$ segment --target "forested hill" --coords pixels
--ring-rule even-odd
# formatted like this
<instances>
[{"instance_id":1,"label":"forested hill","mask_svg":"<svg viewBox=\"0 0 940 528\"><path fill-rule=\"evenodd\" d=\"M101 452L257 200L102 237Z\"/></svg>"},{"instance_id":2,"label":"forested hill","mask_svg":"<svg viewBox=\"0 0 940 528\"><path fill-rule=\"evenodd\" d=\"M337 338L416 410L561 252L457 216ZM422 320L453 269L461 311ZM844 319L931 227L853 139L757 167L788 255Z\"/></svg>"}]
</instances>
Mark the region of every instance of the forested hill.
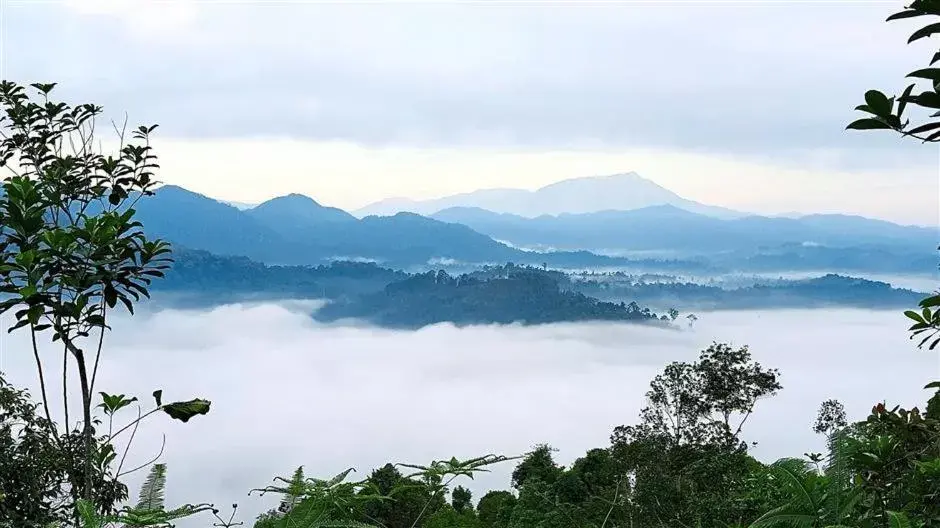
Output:
<instances>
[{"instance_id":1,"label":"forested hill","mask_svg":"<svg viewBox=\"0 0 940 528\"><path fill-rule=\"evenodd\" d=\"M381 326L399 328L417 328L441 322L451 322L459 325L520 323L527 324L596 320L640 322L667 321L674 320L678 312L660 316L634 304L606 302L569 290L563 290L557 277L533 268L506 266L502 275L481 278L469 275L452 276L443 271L417 274L405 280L389 284L383 291L349 300L331 303L319 310L316 317L327 322L347 318L362 319Z\"/></svg>"},{"instance_id":2,"label":"forested hill","mask_svg":"<svg viewBox=\"0 0 940 528\"><path fill-rule=\"evenodd\" d=\"M559 271L517 265L487 266L457 277L439 270L415 274L384 268L372 263L338 261L322 266L267 266L243 257L222 257L205 252L176 248L175 263L165 279L154 283L157 304L176 306L209 306L248 300L315 299L330 301L316 316L327 321L355 318L386 326L412 328L443 321L461 324L522 322L529 323L594 320L648 321L673 308L685 311L723 309L800 308L819 306L869 307L874 306L906 307L915 304L922 294L892 287L886 283L836 275L804 280L778 280L771 283L731 288L682 282L674 277L660 276L651 282L622 272L577 277Z\"/></svg>"},{"instance_id":3,"label":"forested hill","mask_svg":"<svg viewBox=\"0 0 940 528\"><path fill-rule=\"evenodd\" d=\"M636 282L630 279L620 280L591 280L575 281L571 286L574 290L608 301L630 300L656 307L680 305L686 310L723 310L777 308L819 308L823 307L884 308L904 308L915 305L924 294L909 290L896 288L887 283L833 274L820 277L798 280L777 280L770 284L761 284L732 288L678 281Z\"/></svg>"}]
</instances>

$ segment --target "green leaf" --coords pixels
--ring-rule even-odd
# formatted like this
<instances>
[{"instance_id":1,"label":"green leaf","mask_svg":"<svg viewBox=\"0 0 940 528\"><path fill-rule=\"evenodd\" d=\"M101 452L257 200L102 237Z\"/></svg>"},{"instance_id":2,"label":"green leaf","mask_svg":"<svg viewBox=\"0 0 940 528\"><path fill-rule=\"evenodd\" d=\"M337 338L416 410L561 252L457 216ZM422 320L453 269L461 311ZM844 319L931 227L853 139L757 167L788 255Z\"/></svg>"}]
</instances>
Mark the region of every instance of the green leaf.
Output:
<instances>
[{"instance_id":1,"label":"green leaf","mask_svg":"<svg viewBox=\"0 0 940 528\"><path fill-rule=\"evenodd\" d=\"M931 36L932 34L940 32L940 23L935 23L926 26L914 32L911 36L908 41L909 44L919 39Z\"/></svg>"},{"instance_id":2,"label":"green leaf","mask_svg":"<svg viewBox=\"0 0 940 528\"><path fill-rule=\"evenodd\" d=\"M904 315L916 322L923 324L925 322L919 313L915 311L911 310L904 311Z\"/></svg>"},{"instance_id":3,"label":"green leaf","mask_svg":"<svg viewBox=\"0 0 940 528\"><path fill-rule=\"evenodd\" d=\"M924 69L917 70L908 74L907 77L926 79L933 80L940 80L940 68L928 68Z\"/></svg>"},{"instance_id":4,"label":"green leaf","mask_svg":"<svg viewBox=\"0 0 940 528\"><path fill-rule=\"evenodd\" d=\"M919 10L910 9L893 14L886 19L886 21L890 21L915 17L927 15L928 13Z\"/></svg>"},{"instance_id":5,"label":"green leaf","mask_svg":"<svg viewBox=\"0 0 940 528\"><path fill-rule=\"evenodd\" d=\"M933 130L940 128L940 122L933 122L935 123L930 123L916 127L905 132L911 134L917 134L928 131Z\"/></svg>"},{"instance_id":6,"label":"green leaf","mask_svg":"<svg viewBox=\"0 0 940 528\"><path fill-rule=\"evenodd\" d=\"M926 389L932 389L937 388L935 389L940 389L940 381L935 381L928 384L923 388Z\"/></svg>"},{"instance_id":7,"label":"green leaf","mask_svg":"<svg viewBox=\"0 0 940 528\"><path fill-rule=\"evenodd\" d=\"M867 104L872 110L874 114L880 117L886 117L891 114L893 105L886 95L877 90L870 90L865 93L865 99Z\"/></svg>"},{"instance_id":8,"label":"green leaf","mask_svg":"<svg viewBox=\"0 0 940 528\"><path fill-rule=\"evenodd\" d=\"M887 129L891 129L891 126L879 119L875 118L862 118L851 123L845 128L848 130L866 130Z\"/></svg>"},{"instance_id":9,"label":"green leaf","mask_svg":"<svg viewBox=\"0 0 940 528\"><path fill-rule=\"evenodd\" d=\"M898 512L888 511L889 528L911 528L911 524L909 520L905 514Z\"/></svg>"},{"instance_id":10,"label":"green leaf","mask_svg":"<svg viewBox=\"0 0 940 528\"><path fill-rule=\"evenodd\" d=\"M924 299L920 301L919 305L922 307L931 307L940 306L940 295L935 295Z\"/></svg>"},{"instance_id":11,"label":"green leaf","mask_svg":"<svg viewBox=\"0 0 940 528\"><path fill-rule=\"evenodd\" d=\"M912 102L917 105L922 107L929 108L940 109L940 94L934 92L926 91L912 97Z\"/></svg>"},{"instance_id":12,"label":"green leaf","mask_svg":"<svg viewBox=\"0 0 940 528\"><path fill-rule=\"evenodd\" d=\"M912 84L907 87L899 98L898 111L898 117L900 118L903 114L905 110L911 94L915 86L916 85Z\"/></svg>"},{"instance_id":13,"label":"green leaf","mask_svg":"<svg viewBox=\"0 0 940 528\"><path fill-rule=\"evenodd\" d=\"M105 413L109 415L112 415L120 409L129 405L138 399L134 397L127 399L124 394L116 395L110 395L104 392L100 392L103 402L97 406L103 408Z\"/></svg>"},{"instance_id":14,"label":"green leaf","mask_svg":"<svg viewBox=\"0 0 940 528\"><path fill-rule=\"evenodd\" d=\"M189 401L171 403L163 406L162 410L172 418L183 422L187 422L193 417L197 415L204 415L208 413L210 409L211 402L206 400L197 398Z\"/></svg>"},{"instance_id":15,"label":"green leaf","mask_svg":"<svg viewBox=\"0 0 940 528\"><path fill-rule=\"evenodd\" d=\"M109 284L104 287L104 298L106 303L109 308L113 308L117 302L117 291Z\"/></svg>"},{"instance_id":16,"label":"green leaf","mask_svg":"<svg viewBox=\"0 0 940 528\"><path fill-rule=\"evenodd\" d=\"M82 528L101 528L104 523L104 519L97 515L94 504L83 499L78 499L76 503L76 509L77 509L82 522Z\"/></svg>"},{"instance_id":17,"label":"green leaf","mask_svg":"<svg viewBox=\"0 0 940 528\"><path fill-rule=\"evenodd\" d=\"M160 407L162 404L162 390L155 390L152 394L155 400L157 406Z\"/></svg>"}]
</instances>

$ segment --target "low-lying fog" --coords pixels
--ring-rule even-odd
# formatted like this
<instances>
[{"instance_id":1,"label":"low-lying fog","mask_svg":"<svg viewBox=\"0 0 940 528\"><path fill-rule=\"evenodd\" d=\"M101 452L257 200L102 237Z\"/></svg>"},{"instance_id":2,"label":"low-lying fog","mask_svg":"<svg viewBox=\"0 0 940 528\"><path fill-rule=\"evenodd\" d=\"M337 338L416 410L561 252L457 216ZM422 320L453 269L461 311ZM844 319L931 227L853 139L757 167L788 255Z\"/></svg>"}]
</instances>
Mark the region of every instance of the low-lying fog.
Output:
<instances>
[{"instance_id":1,"label":"low-lying fog","mask_svg":"<svg viewBox=\"0 0 940 528\"><path fill-rule=\"evenodd\" d=\"M674 331L615 324L565 324L537 327L480 327L460 329L444 325L413 332L346 327L321 327L308 317L310 304L232 305L208 311L166 311L117 320L108 344L98 387L109 392L135 394L150 405L150 391L161 387L169 400L201 396L213 400L212 413L183 424L158 416L138 433L134 462L139 463L159 449L161 433L165 433L169 504L206 501L226 506L238 501L247 525L274 501L245 496L250 488L266 486L274 475L287 475L302 463L311 475L330 476L352 465L363 475L387 461L421 463L450 456L467 457L489 453L522 454L538 442L559 447L558 460L569 463L589 448L604 446L614 426L635 421L650 379L670 360L691 360L713 340L749 345L759 362L782 370L784 390L775 398L760 403L746 430L746 439L759 442L754 452L764 460L822 450L822 441L810 431L819 402L836 397L845 403L851 418L863 418L877 400L922 406L927 393L920 388L940 375L939 354L916 350L906 334L907 320L898 312L820 310L704 313L693 330ZM3 334L1 367L14 384L36 390L36 378L25 334ZM468 484L479 499L482 489L508 487L511 464Z\"/></svg>"}]
</instances>

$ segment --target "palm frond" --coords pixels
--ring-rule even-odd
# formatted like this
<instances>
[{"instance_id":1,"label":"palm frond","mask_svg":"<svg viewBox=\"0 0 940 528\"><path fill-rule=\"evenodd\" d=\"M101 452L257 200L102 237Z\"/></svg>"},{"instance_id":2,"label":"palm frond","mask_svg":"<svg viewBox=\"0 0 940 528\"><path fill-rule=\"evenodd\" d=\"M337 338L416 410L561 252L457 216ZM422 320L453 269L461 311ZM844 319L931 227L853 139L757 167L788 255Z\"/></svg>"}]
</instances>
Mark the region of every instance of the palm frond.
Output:
<instances>
[{"instance_id":1,"label":"palm frond","mask_svg":"<svg viewBox=\"0 0 940 528\"><path fill-rule=\"evenodd\" d=\"M815 526L816 516L804 512L796 511L789 505L784 505L769 511L750 524L748 528L762 528L779 527L802 528L812 528Z\"/></svg>"},{"instance_id":2,"label":"palm frond","mask_svg":"<svg viewBox=\"0 0 940 528\"><path fill-rule=\"evenodd\" d=\"M779 480L782 486L789 490L794 496L794 500L802 506L814 511L818 508L817 502L813 496L812 490L816 476L806 461L788 458L779 460L771 465L769 469L775 478Z\"/></svg>"}]
</instances>

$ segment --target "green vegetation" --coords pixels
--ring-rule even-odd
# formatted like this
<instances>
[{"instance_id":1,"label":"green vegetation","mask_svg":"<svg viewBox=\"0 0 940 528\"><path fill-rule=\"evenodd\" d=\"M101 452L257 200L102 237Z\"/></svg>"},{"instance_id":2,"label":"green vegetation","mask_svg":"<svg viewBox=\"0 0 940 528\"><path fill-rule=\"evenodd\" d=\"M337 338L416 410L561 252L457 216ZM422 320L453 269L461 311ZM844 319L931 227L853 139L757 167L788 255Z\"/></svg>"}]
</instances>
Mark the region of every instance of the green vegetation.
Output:
<instances>
[{"instance_id":1,"label":"green vegetation","mask_svg":"<svg viewBox=\"0 0 940 528\"><path fill-rule=\"evenodd\" d=\"M673 321L676 317L660 316L634 304L603 302L576 292L562 290L557 277L549 272L506 264L496 276L480 277L466 274L454 277L442 271L417 274L405 280L389 284L383 291L344 302L329 303L316 314L318 319L329 321L347 318L360 318L383 326L409 328L416 328L440 322L452 322L459 325L521 322L527 324L592 320L627 321Z\"/></svg>"},{"instance_id":2,"label":"green vegetation","mask_svg":"<svg viewBox=\"0 0 940 528\"><path fill-rule=\"evenodd\" d=\"M529 323L589 320L653 321L652 307L673 317L669 311L674 305L689 310L780 308L831 306L866 308L873 306L906 307L918 301L922 294L890 287L887 283L834 275L802 280L763 280L755 285L723 287L685 282L668 275L632 275L622 272L569 273L520 265L486 266L454 277L442 270L413 274L388 269L373 263L339 261L319 266L269 266L241 257L224 257L201 251L175 249L173 265L165 278L152 286L157 304L176 307L210 306L239 301L276 300L287 298L328 300L334 302L313 316L326 321L352 317L383 326L413 328L446 321L458 324Z\"/></svg>"},{"instance_id":3,"label":"green vegetation","mask_svg":"<svg viewBox=\"0 0 940 528\"><path fill-rule=\"evenodd\" d=\"M693 362L671 362L652 382L637 423L614 428L608 445L593 449L566 468L555 463L551 446L539 445L519 460L512 474L511 490L491 491L474 504L472 494L456 482L512 459L497 455L414 464L387 464L357 482L349 469L330 479L308 478L301 469L256 492L280 494L280 506L255 520L255 528L376 527L394 528L743 527L940 528L940 381L926 387L934 392L922 410L875 404L866 420L849 424L838 401L822 403L814 430L828 439L828 452L765 464L751 457L741 434L761 401L782 390L777 371L754 362L748 350L714 342ZM157 413L184 422L209 412L210 403L201 398L164 404L162 390L152 391L154 406L122 424L116 421L138 398L94 390L110 313L119 306L131 311L169 264L169 246L144 234L134 208L152 191L155 160L147 141L154 127L142 127L115 155L103 156L94 151L93 119L101 110L93 105L72 107L46 99L54 85L34 85L39 101L31 101L22 87L4 81L0 86L4 130L0 160L16 174L4 181L0 212L0 312L13 312L11 331L29 332L40 388L38 403L0 379L0 526L7 528L169 527L178 519L212 512L215 527L236 527L236 507L226 520L211 504L191 503L168 510L163 502L167 466L150 463L125 470L126 457L141 420ZM656 316L637 307L605 303L562 289L559 274L505 265L454 278L440 271L400 278L361 298L372 299L381 316L400 323L391 305L401 305L421 320L433 320L425 306L472 313L477 318L503 315L500 297L522 302L526 321L543 321L542 302L560 303L567 315L615 319L652 319ZM940 140L940 122L911 128L901 120L906 105L940 109L940 70L929 68L910 75L934 81L933 90L914 95L911 86L896 102L873 90L859 109L874 115L849 125L854 129L891 129L929 141ZM311 292L324 277L366 277L378 285L398 274L373 266L338 265L305 270ZM911 331L934 347L940 339L940 296L923 300ZM940 0L918 0L893 19L940 14ZM121 478L145 467L150 473L133 506ZM292 280L280 269L263 268L267 279L285 285ZM47 365L53 360L64 368L61 380L46 379ZM911 41L940 32L940 24L932 24L914 33ZM37 336L50 335L55 350L41 345ZM78 425L72 427L72 406L80 407ZM53 405L61 404L61 420L53 419ZM72 390L81 396L79 403L67 401Z\"/></svg>"},{"instance_id":4,"label":"green vegetation","mask_svg":"<svg viewBox=\"0 0 940 528\"><path fill-rule=\"evenodd\" d=\"M10 410L3 409L5 441L13 455L24 455L28 470L18 475L34 475L38 480L25 482L25 490L40 489L38 518L24 520L25 525L44 523L65 511L75 524L88 515L109 515L128 494L119 478L127 473L124 461L140 420L158 412L184 422L209 410L209 402L201 399L163 404L161 390L154 391L155 408L115 429L115 414L137 400L96 391L97 374L110 314L117 308L133 313L134 303L150 294L147 286L167 268L169 248L163 241L147 239L135 217L134 204L153 191L156 163L148 139L154 127L139 127L126 142L122 131L117 154L103 155L95 150L94 120L102 108L88 104L73 107L48 100L54 84L32 84L38 96L32 101L23 87L4 80L0 85L1 123L4 131L0 145L0 162L14 174L4 180L0 217L0 313L12 312L15 322L8 330L28 332L39 382L42 419L29 418L23 394L9 393ZM55 385L44 375L53 361L62 368L61 379ZM22 489L5 480L3 496L22 493ZM114 442L124 434L131 436L123 450ZM61 419L53 419L52 407L61 404ZM80 402L69 402L69 394L78 392ZM71 419L75 406L79 408L76 427ZM51 337L51 346L40 346L41 338ZM9 470L18 468L15 457ZM100 393L102 404L93 403ZM100 407L103 417L93 414ZM51 395L62 394L59 402ZM38 450L34 459L29 450Z\"/></svg>"},{"instance_id":5,"label":"green vegetation","mask_svg":"<svg viewBox=\"0 0 940 528\"><path fill-rule=\"evenodd\" d=\"M889 307L905 307L917 302L923 294L908 290L893 288L887 283L832 274L810 279L794 280L774 280L752 285L731 288L671 280L663 280L646 282L627 275L608 274L599 276L589 276L570 285L575 290L599 299L618 302L627 299L652 306L681 306L688 310L734 310L768 308L842 307L868 308L872 306Z\"/></svg>"}]
</instances>

